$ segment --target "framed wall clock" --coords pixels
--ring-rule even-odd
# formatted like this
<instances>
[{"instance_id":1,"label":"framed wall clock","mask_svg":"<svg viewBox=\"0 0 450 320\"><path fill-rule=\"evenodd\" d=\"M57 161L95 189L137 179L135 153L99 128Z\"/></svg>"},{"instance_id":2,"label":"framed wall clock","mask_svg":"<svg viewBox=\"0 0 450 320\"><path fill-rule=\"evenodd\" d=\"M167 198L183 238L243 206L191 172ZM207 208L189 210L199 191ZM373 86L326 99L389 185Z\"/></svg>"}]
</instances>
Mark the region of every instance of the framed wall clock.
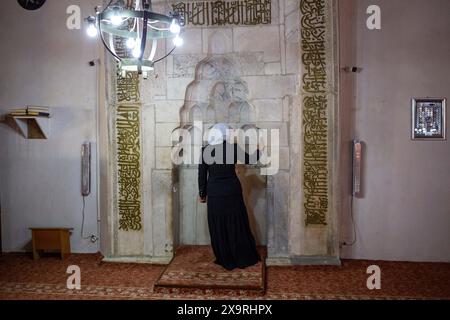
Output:
<instances>
[{"instance_id":1,"label":"framed wall clock","mask_svg":"<svg viewBox=\"0 0 450 320\"><path fill-rule=\"evenodd\" d=\"M27 10L36 10L40 8L46 1L47 0L18 0L18 2L20 5L22 7Z\"/></svg>"}]
</instances>

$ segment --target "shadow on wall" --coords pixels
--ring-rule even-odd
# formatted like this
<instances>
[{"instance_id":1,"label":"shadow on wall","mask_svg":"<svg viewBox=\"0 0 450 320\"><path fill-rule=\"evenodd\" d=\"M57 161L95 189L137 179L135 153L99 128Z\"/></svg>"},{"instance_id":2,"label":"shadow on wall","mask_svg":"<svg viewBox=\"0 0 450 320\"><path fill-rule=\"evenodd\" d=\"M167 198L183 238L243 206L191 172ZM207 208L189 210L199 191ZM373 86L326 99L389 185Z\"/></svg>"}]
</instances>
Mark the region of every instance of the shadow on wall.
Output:
<instances>
[{"instance_id":1,"label":"shadow on wall","mask_svg":"<svg viewBox=\"0 0 450 320\"><path fill-rule=\"evenodd\" d=\"M32 248L33 248L31 239L30 241L27 241L23 246L21 249L26 252L32 252Z\"/></svg>"},{"instance_id":2,"label":"shadow on wall","mask_svg":"<svg viewBox=\"0 0 450 320\"><path fill-rule=\"evenodd\" d=\"M266 234L265 217L261 217L261 215L265 215L265 209L266 189L267 185L266 176L262 176L258 173L260 169L248 167L244 165L236 165L236 173L242 185L244 201L246 205L248 215L251 228L257 244L266 244L267 240ZM258 203L258 202L262 202L262 206ZM264 223L259 223L263 220L264 218Z\"/></svg>"}]
</instances>

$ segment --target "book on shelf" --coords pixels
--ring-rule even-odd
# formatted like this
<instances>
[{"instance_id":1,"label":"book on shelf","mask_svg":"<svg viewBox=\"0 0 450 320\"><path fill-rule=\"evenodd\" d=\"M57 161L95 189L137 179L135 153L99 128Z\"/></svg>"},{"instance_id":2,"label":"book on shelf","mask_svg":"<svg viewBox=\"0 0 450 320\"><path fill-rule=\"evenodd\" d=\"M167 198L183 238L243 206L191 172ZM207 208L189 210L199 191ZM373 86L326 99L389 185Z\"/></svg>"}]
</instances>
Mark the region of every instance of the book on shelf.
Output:
<instances>
[{"instance_id":1,"label":"book on shelf","mask_svg":"<svg viewBox=\"0 0 450 320\"><path fill-rule=\"evenodd\" d=\"M10 110L9 113L9 115L16 116L23 116L27 115L27 111L25 110Z\"/></svg>"},{"instance_id":2,"label":"book on shelf","mask_svg":"<svg viewBox=\"0 0 450 320\"><path fill-rule=\"evenodd\" d=\"M28 111L27 114L28 115L34 116L38 116L49 117L50 115L50 113L46 112L32 112Z\"/></svg>"},{"instance_id":3,"label":"book on shelf","mask_svg":"<svg viewBox=\"0 0 450 320\"><path fill-rule=\"evenodd\" d=\"M49 108L44 107L40 107L30 106L28 108L27 106L27 111L32 112L42 112L49 113Z\"/></svg>"},{"instance_id":4,"label":"book on shelf","mask_svg":"<svg viewBox=\"0 0 450 320\"><path fill-rule=\"evenodd\" d=\"M30 107L14 108L9 110L9 115L14 116L35 116L46 117L50 117L50 109L45 107L40 107L28 106Z\"/></svg>"},{"instance_id":5,"label":"book on shelf","mask_svg":"<svg viewBox=\"0 0 450 320\"><path fill-rule=\"evenodd\" d=\"M27 111L27 109L25 108L13 108L15 109L11 109L10 108L9 113L26 113Z\"/></svg>"}]
</instances>

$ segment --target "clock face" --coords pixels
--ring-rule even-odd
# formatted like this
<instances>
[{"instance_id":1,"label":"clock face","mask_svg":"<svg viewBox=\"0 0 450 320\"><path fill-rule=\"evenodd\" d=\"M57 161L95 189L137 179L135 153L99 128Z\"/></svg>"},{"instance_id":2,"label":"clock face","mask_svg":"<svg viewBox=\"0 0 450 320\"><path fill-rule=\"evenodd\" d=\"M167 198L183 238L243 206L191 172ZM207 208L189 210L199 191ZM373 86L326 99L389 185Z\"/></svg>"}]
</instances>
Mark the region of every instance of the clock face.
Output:
<instances>
[{"instance_id":1,"label":"clock face","mask_svg":"<svg viewBox=\"0 0 450 320\"><path fill-rule=\"evenodd\" d=\"M18 3L24 8L28 10L36 10L40 8L45 2L47 0L18 0Z\"/></svg>"}]
</instances>

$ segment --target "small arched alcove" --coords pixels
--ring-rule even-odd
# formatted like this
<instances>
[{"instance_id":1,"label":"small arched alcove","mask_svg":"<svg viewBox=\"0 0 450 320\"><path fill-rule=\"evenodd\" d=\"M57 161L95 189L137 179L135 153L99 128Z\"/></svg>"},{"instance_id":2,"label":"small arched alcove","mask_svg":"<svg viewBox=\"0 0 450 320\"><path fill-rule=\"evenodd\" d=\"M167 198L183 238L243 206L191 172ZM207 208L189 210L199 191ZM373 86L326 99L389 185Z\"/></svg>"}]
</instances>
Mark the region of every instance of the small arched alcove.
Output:
<instances>
[{"instance_id":1,"label":"small arched alcove","mask_svg":"<svg viewBox=\"0 0 450 320\"><path fill-rule=\"evenodd\" d=\"M178 210L174 215L175 244L196 245L205 245L210 243L207 219L206 205L198 202L197 166L199 157L199 149L206 144L208 130L216 123L220 122L227 123L234 129L255 127L256 112L249 99L249 92L247 84L241 78L232 56L222 55L215 55L206 58L198 63L196 67L195 78L186 89L184 105L180 110L180 128L185 128L184 132L189 136L189 131L197 137L183 138L183 154L186 160L175 168L178 181L175 181L176 191L174 200L178 202L174 207ZM246 166L238 165L236 171L243 187L243 193L248 212L252 230L259 245L267 245L266 215L268 206L266 194L267 181L266 176L260 175L260 168L253 166ZM185 145L190 141L194 141L189 145Z\"/></svg>"}]
</instances>

